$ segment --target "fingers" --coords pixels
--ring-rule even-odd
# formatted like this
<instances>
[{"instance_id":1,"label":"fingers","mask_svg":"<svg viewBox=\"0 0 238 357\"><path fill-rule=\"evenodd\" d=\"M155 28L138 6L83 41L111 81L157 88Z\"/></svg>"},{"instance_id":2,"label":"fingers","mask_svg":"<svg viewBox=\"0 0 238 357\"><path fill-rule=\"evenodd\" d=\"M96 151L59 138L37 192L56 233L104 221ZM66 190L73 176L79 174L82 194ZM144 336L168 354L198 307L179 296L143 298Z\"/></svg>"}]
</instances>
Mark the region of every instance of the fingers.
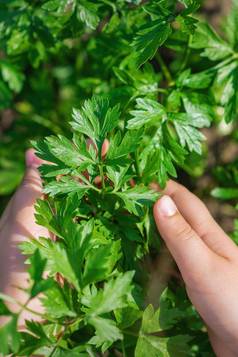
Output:
<instances>
[{"instance_id":1,"label":"fingers","mask_svg":"<svg viewBox=\"0 0 238 357\"><path fill-rule=\"evenodd\" d=\"M173 200L168 196L164 196L159 200L158 200L154 207L154 216L157 227L176 262L186 282L192 277L198 277L199 280L200 275L208 271L214 254L200 238L190 225L184 218L179 211Z\"/></svg>"},{"instance_id":2,"label":"fingers","mask_svg":"<svg viewBox=\"0 0 238 357\"><path fill-rule=\"evenodd\" d=\"M101 155L102 159L105 159L107 152L108 152L110 143L108 139L105 139L102 144ZM92 145L95 151L98 153L98 149L96 145L92 139L87 139L87 148L90 149L88 148Z\"/></svg>"},{"instance_id":3,"label":"fingers","mask_svg":"<svg viewBox=\"0 0 238 357\"><path fill-rule=\"evenodd\" d=\"M102 158L105 158L107 153L109 149L109 146L110 144L108 139L105 139L102 146L102 150L101 152Z\"/></svg>"},{"instance_id":4,"label":"fingers","mask_svg":"<svg viewBox=\"0 0 238 357\"><path fill-rule=\"evenodd\" d=\"M183 186L171 180L170 180L167 185L166 189L164 190L164 194L169 195L173 199L177 206L180 212L186 220L196 232L199 236L206 244L209 248L219 255L226 258L231 258L237 255L237 248L233 241L229 238L213 218L208 210L202 201L192 193Z\"/></svg>"},{"instance_id":5,"label":"fingers","mask_svg":"<svg viewBox=\"0 0 238 357\"><path fill-rule=\"evenodd\" d=\"M35 154L35 150L32 148L31 148L27 150L25 156L26 166L29 167L36 167L36 168L40 166L44 161L36 156Z\"/></svg>"}]
</instances>

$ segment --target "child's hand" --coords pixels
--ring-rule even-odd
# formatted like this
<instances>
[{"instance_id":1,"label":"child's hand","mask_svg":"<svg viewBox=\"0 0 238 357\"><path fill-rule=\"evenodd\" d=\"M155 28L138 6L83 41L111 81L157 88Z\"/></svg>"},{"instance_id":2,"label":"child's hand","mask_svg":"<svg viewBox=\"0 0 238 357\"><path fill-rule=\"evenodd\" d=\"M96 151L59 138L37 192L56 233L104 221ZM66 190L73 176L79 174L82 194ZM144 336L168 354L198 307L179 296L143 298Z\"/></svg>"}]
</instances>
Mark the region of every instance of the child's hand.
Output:
<instances>
[{"instance_id":1,"label":"child's hand","mask_svg":"<svg viewBox=\"0 0 238 357\"><path fill-rule=\"evenodd\" d=\"M214 220L203 203L194 195L184 187L170 180L165 190L164 195L154 206L154 215L157 226L165 242L173 256L180 270L186 285L187 292L192 302L207 325L211 342L217 355L223 357L238 356L238 248L219 226Z\"/></svg>"}]
</instances>

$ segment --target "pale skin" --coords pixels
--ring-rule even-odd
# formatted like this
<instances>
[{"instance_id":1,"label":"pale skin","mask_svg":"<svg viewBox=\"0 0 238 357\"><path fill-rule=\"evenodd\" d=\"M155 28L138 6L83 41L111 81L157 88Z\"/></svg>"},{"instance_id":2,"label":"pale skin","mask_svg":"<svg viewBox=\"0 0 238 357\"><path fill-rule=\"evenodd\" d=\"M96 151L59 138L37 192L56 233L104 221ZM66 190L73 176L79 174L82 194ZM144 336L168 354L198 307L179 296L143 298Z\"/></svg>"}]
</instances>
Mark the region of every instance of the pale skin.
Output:
<instances>
[{"instance_id":1,"label":"pale skin","mask_svg":"<svg viewBox=\"0 0 238 357\"><path fill-rule=\"evenodd\" d=\"M238 355L238 248L215 221L210 214L206 207L199 199L180 184L170 180L162 196L154 206L154 217L159 231L179 268L185 283L188 295L194 305L206 324L214 351L218 357L234 357ZM23 260L16 246L18 242L24 240L26 236L36 237L41 236L49 236L49 232L35 223L34 216L34 203L42 194L42 184L37 167L41 162L34 154L33 150L29 150L26 154L27 171L23 182L11 200L0 221L0 240L1 244L0 257L0 290L19 299L24 303L27 295L17 290L14 285L26 286L27 282ZM30 307L33 308L37 301L33 301ZM22 315L22 323L26 316Z\"/></svg>"}]
</instances>

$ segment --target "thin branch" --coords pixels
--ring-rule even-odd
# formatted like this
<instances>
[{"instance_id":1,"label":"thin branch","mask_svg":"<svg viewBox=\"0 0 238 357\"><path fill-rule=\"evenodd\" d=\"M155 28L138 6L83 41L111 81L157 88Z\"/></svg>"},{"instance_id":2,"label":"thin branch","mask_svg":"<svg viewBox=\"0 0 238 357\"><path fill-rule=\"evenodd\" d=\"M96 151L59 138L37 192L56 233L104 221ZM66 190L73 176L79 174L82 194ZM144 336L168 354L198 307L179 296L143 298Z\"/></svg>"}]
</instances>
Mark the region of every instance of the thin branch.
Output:
<instances>
[{"instance_id":1,"label":"thin branch","mask_svg":"<svg viewBox=\"0 0 238 357\"><path fill-rule=\"evenodd\" d=\"M172 76L169 70L169 69L165 63L162 57L158 51L157 52L155 56L155 57L159 64L161 68L162 72L164 76L168 82L169 86L173 81Z\"/></svg>"}]
</instances>

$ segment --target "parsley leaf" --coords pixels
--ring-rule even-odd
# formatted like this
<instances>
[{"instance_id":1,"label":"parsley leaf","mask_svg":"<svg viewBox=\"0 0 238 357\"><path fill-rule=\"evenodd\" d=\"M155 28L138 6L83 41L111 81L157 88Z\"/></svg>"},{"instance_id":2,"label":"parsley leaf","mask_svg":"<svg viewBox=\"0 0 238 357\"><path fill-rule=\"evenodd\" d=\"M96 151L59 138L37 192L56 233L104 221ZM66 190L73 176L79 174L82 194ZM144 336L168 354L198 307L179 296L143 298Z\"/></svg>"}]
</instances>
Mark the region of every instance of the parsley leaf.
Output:
<instances>
[{"instance_id":1,"label":"parsley leaf","mask_svg":"<svg viewBox=\"0 0 238 357\"><path fill-rule=\"evenodd\" d=\"M136 55L137 62L138 66L140 66L150 59L153 58L157 50L167 39L171 33L171 29L170 24L166 18L161 17L151 21L140 28L132 43L132 45L134 48Z\"/></svg>"},{"instance_id":2,"label":"parsley leaf","mask_svg":"<svg viewBox=\"0 0 238 357\"><path fill-rule=\"evenodd\" d=\"M225 58L233 53L232 49L229 44L228 44L221 38L219 36L207 23L199 23L190 43L190 46L195 49L204 49L200 55L208 58L213 61L219 60Z\"/></svg>"}]
</instances>

